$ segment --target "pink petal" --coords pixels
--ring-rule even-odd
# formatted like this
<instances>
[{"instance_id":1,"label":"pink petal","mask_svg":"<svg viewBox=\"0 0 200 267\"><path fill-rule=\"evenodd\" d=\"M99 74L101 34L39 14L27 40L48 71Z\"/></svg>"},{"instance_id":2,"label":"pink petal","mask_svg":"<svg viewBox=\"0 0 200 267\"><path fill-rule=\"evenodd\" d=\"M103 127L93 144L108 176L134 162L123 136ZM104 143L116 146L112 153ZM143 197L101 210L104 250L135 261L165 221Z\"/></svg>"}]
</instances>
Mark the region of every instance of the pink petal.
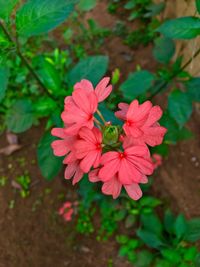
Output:
<instances>
[{"instance_id":1,"label":"pink petal","mask_svg":"<svg viewBox=\"0 0 200 267\"><path fill-rule=\"evenodd\" d=\"M69 151L68 143L64 140L56 140L52 142L51 146L53 150L54 155L58 156L62 156L66 155Z\"/></svg>"},{"instance_id":2,"label":"pink petal","mask_svg":"<svg viewBox=\"0 0 200 267\"><path fill-rule=\"evenodd\" d=\"M133 100L129 106L126 117L127 117L127 120L132 120L135 114L138 110L139 106L138 100L134 100L134 102Z\"/></svg>"},{"instance_id":3,"label":"pink petal","mask_svg":"<svg viewBox=\"0 0 200 267\"><path fill-rule=\"evenodd\" d=\"M162 113L162 109L158 106L154 106L149 113L149 115L147 120L145 124L145 126L150 126L157 122L161 117L163 112Z\"/></svg>"},{"instance_id":4,"label":"pink petal","mask_svg":"<svg viewBox=\"0 0 200 267\"><path fill-rule=\"evenodd\" d=\"M99 168L95 169L89 172L88 177L89 177L89 181L92 182L96 182L100 181L100 180L98 176Z\"/></svg>"},{"instance_id":5,"label":"pink petal","mask_svg":"<svg viewBox=\"0 0 200 267\"><path fill-rule=\"evenodd\" d=\"M149 155L149 151L146 145L141 145L139 146L132 146L125 149L126 154L129 155L134 155L140 157L147 155Z\"/></svg>"},{"instance_id":6,"label":"pink petal","mask_svg":"<svg viewBox=\"0 0 200 267\"><path fill-rule=\"evenodd\" d=\"M78 167L77 166L76 172L73 179L72 184L74 185L79 182L82 178L84 174L82 170Z\"/></svg>"},{"instance_id":7,"label":"pink petal","mask_svg":"<svg viewBox=\"0 0 200 267\"><path fill-rule=\"evenodd\" d=\"M92 92L94 89L92 84L89 80L83 79L82 80L74 85L74 88L75 90L80 89L86 90L88 92Z\"/></svg>"},{"instance_id":8,"label":"pink petal","mask_svg":"<svg viewBox=\"0 0 200 267\"><path fill-rule=\"evenodd\" d=\"M130 185L124 185L125 188L130 198L134 199L132 200L137 200L142 197L142 192L138 184L136 183L134 183Z\"/></svg>"},{"instance_id":9,"label":"pink petal","mask_svg":"<svg viewBox=\"0 0 200 267\"><path fill-rule=\"evenodd\" d=\"M110 161L100 169L99 174L99 178L103 181L107 181L113 177L118 171L120 166L120 161L119 157L115 159Z\"/></svg>"},{"instance_id":10,"label":"pink petal","mask_svg":"<svg viewBox=\"0 0 200 267\"><path fill-rule=\"evenodd\" d=\"M61 138L61 139L65 139L66 135L63 128L53 128L51 131L51 135Z\"/></svg>"},{"instance_id":11,"label":"pink petal","mask_svg":"<svg viewBox=\"0 0 200 267\"><path fill-rule=\"evenodd\" d=\"M95 89L95 92L97 96L98 100L98 102L101 102L107 98L110 94L112 90L112 85L109 85L107 88L108 82L109 84L110 78L108 77L106 77L102 79L97 85Z\"/></svg>"},{"instance_id":12,"label":"pink petal","mask_svg":"<svg viewBox=\"0 0 200 267\"><path fill-rule=\"evenodd\" d=\"M94 151L92 151L88 153L82 160L80 164L80 168L84 171L82 172L88 173L94 162L96 158L96 152Z\"/></svg>"},{"instance_id":13,"label":"pink petal","mask_svg":"<svg viewBox=\"0 0 200 267\"><path fill-rule=\"evenodd\" d=\"M65 179L71 179L72 177L75 173L78 166L78 163L77 162L73 162L73 163L68 164L67 168L66 166L64 177L65 175Z\"/></svg>"},{"instance_id":14,"label":"pink petal","mask_svg":"<svg viewBox=\"0 0 200 267\"><path fill-rule=\"evenodd\" d=\"M118 180L116 176L115 175L112 179L107 182L104 183L102 187L102 192L107 195L112 195L115 200L120 194L122 185L121 184Z\"/></svg>"},{"instance_id":15,"label":"pink petal","mask_svg":"<svg viewBox=\"0 0 200 267\"><path fill-rule=\"evenodd\" d=\"M100 163L103 165L109 162L110 161L114 160L118 158L119 158L119 153L114 151L112 151L104 153L101 157Z\"/></svg>"}]
</instances>

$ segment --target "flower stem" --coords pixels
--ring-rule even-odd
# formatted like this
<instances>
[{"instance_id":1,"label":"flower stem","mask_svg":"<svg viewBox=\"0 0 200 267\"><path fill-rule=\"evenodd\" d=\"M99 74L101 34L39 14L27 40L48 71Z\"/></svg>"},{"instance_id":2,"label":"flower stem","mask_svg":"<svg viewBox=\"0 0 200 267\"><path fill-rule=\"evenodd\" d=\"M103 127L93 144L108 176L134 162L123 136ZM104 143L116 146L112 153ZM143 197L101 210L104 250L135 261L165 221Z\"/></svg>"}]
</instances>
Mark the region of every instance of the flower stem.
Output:
<instances>
[{"instance_id":1,"label":"flower stem","mask_svg":"<svg viewBox=\"0 0 200 267\"><path fill-rule=\"evenodd\" d=\"M99 120L94 117L94 119L95 123L101 127L103 126Z\"/></svg>"},{"instance_id":2,"label":"flower stem","mask_svg":"<svg viewBox=\"0 0 200 267\"><path fill-rule=\"evenodd\" d=\"M97 113L103 122L105 125L106 123L106 121L103 116L101 112L97 109Z\"/></svg>"}]
</instances>

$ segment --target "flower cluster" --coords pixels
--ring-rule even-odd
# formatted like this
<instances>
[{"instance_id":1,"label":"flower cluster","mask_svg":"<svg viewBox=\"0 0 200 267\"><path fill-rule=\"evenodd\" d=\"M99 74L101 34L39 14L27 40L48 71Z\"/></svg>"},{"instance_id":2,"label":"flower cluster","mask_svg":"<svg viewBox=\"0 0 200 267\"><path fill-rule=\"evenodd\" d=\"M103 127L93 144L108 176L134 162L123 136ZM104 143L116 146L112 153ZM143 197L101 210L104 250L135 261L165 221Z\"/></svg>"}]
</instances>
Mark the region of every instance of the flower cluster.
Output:
<instances>
[{"instance_id":1,"label":"flower cluster","mask_svg":"<svg viewBox=\"0 0 200 267\"><path fill-rule=\"evenodd\" d=\"M116 199L120 194L122 187L124 187L129 196L136 201L143 195L139 185L148 182L147 175L151 175L154 169L154 165L151 159L150 153L147 145L154 146L161 144L166 131L158 122L162 115L162 109L158 106L153 106L151 102L147 101L141 104L136 100L132 101L130 105L123 103L119 103L119 111L115 112L115 116L124 122L123 127L118 125L114 125L110 122L106 122L98 107L98 103L106 99L110 94L112 90L112 85L109 85L109 78L105 77L98 84L94 89L91 81L85 80L81 80L81 82L75 84L72 96L65 97L65 103L64 110L61 116L64 123L64 128L56 128L52 129L52 135L61 138L51 143L55 156L65 156L63 163L67 165L65 172L65 178L69 179L73 178L73 184L78 183L85 173L87 173L90 181L93 182L101 181L103 183L102 190L104 194L111 195Z\"/></svg>"}]
</instances>

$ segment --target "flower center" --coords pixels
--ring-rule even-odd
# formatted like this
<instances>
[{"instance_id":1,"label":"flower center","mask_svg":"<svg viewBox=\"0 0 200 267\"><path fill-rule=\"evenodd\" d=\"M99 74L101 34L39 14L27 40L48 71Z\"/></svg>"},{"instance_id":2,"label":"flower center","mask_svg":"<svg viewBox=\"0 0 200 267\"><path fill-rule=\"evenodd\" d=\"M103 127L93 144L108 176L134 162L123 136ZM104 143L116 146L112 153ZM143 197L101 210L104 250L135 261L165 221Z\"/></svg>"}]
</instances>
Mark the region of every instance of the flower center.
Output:
<instances>
[{"instance_id":1,"label":"flower center","mask_svg":"<svg viewBox=\"0 0 200 267\"><path fill-rule=\"evenodd\" d=\"M132 124L132 122L128 120L127 119L126 124L127 126L131 126Z\"/></svg>"},{"instance_id":2,"label":"flower center","mask_svg":"<svg viewBox=\"0 0 200 267\"><path fill-rule=\"evenodd\" d=\"M120 160L121 159L126 158L126 156L125 152L120 152L119 155Z\"/></svg>"},{"instance_id":3,"label":"flower center","mask_svg":"<svg viewBox=\"0 0 200 267\"><path fill-rule=\"evenodd\" d=\"M89 114L88 117L88 121L92 120L93 118L93 114Z\"/></svg>"},{"instance_id":4,"label":"flower center","mask_svg":"<svg viewBox=\"0 0 200 267\"><path fill-rule=\"evenodd\" d=\"M102 145L99 143L96 144L96 149L99 150L101 150L102 149Z\"/></svg>"}]
</instances>

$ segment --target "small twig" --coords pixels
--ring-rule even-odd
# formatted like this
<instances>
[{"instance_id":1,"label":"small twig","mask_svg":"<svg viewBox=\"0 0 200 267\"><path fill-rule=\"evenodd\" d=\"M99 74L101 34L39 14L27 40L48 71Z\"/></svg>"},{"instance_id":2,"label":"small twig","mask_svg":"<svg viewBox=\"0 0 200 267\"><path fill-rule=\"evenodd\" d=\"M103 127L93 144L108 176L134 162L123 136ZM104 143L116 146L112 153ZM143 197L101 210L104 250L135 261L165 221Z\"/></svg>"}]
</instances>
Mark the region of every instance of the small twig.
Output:
<instances>
[{"instance_id":1,"label":"small twig","mask_svg":"<svg viewBox=\"0 0 200 267\"><path fill-rule=\"evenodd\" d=\"M106 123L106 121L103 116L101 112L97 109L97 113L103 122L105 125Z\"/></svg>"}]
</instances>

